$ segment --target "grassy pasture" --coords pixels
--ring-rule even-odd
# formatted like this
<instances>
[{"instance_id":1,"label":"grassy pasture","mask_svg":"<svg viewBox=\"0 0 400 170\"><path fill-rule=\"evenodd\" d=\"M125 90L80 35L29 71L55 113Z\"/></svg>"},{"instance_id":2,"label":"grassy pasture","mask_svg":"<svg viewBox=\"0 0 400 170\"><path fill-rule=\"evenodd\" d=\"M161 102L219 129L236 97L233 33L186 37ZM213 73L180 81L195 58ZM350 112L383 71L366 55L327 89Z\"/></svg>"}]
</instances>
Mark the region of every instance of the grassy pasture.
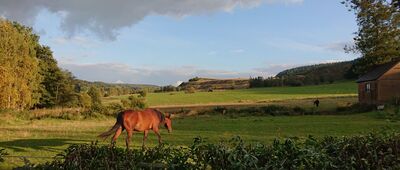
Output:
<instances>
[{"instance_id":1,"label":"grassy pasture","mask_svg":"<svg viewBox=\"0 0 400 170\"><path fill-rule=\"evenodd\" d=\"M279 87L257 88L248 89L232 90L209 92L199 92L188 94L182 92L160 93L149 93L146 98L149 105L152 106L179 105L194 105L238 103L257 103L286 100L291 99L298 99L331 97L352 96L357 96L357 84L354 82L340 82L342 83L329 84L312 86L290 87ZM123 96L112 96L103 98L103 103L108 104L114 102L120 102L120 100L128 97L128 94Z\"/></svg>"},{"instance_id":2,"label":"grassy pasture","mask_svg":"<svg viewBox=\"0 0 400 170\"><path fill-rule=\"evenodd\" d=\"M257 142L270 143L276 138L284 138L294 136L302 138L311 135L319 137L328 135L337 136L351 135L368 132L387 127L400 130L400 122L391 122L377 116L379 112L371 113L340 115L279 116L249 117L232 117L216 115L211 116L207 115L200 116L178 117L173 122L173 133L169 134L163 129L161 133L166 143L184 146L191 144L194 137L200 136L211 142L216 142L222 139L228 139L239 134L247 142ZM47 118L39 120L19 119L0 112L0 148L5 148L8 153L13 156L27 156L33 163L42 162L50 159L45 157L52 157L59 153L69 145L76 143L89 143L97 140L96 135L109 129L115 122L115 118L76 120L67 120ZM315 97L321 98L320 110L334 111L337 107L356 102L356 84L352 82L344 82L335 84L300 87L281 87L235 90L230 91L204 92L197 92L193 94L186 94L182 92L166 93L149 93L147 99L150 106L161 106L170 107L178 105L191 105L232 104L277 104L291 107L300 106L306 109L312 109L312 102ZM23 164L22 159L15 157L7 157L6 162L0 165L0 169L7 169ZM140 148L143 133L135 133L132 141L133 147ZM153 146L157 144L156 136L150 132L147 146ZM104 103L117 102L126 96L104 98ZM124 147L125 132L119 139L117 143L118 147ZM99 142L103 145L107 145L110 140ZM31 114L41 114L40 110Z\"/></svg>"},{"instance_id":3,"label":"grassy pasture","mask_svg":"<svg viewBox=\"0 0 400 170\"><path fill-rule=\"evenodd\" d=\"M400 126L400 122L391 122L376 116L379 113L366 113L362 114L340 115L287 116L244 117L232 118L220 116L197 116L178 118L173 121L173 134L168 134L164 128L161 132L165 142L170 144L183 146L191 144L194 137L200 136L205 138L212 143L223 139L229 139L234 136L239 135L247 142L257 142L270 143L276 138L282 138L294 136L302 138L311 135L319 137L328 135L339 136L370 132L370 131L388 127L399 130ZM51 119L35 120L31 121L23 120L5 123L0 123L0 148L5 148L10 155L17 156L51 157L62 151L69 145L75 143L88 143L97 140L96 135L108 129L115 123L115 119L111 118L110 119L77 121L56 119ZM2 165L0 165L0 169L8 168L24 163L18 158L7 158L6 162ZM132 143L135 148L140 148L143 135L142 133L135 133L133 139ZM157 144L157 137L150 132L147 146L153 146ZM125 132L119 139L117 145L124 148ZM44 158L31 158L31 162L40 162L48 160ZM99 143L106 145L108 141Z\"/></svg>"}]
</instances>

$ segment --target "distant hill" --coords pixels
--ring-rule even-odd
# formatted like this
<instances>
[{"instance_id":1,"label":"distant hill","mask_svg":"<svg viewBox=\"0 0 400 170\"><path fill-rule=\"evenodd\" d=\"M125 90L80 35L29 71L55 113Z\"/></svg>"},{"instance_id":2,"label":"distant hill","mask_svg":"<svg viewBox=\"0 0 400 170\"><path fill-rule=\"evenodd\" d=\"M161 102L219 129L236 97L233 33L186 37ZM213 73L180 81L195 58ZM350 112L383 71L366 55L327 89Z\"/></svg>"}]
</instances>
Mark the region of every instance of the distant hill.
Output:
<instances>
[{"instance_id":1,"label":"distant hill","mask_svg":"<svg viewBox=\"0 0 400 170\"><path fill-rule=\"evenodd\" d=\"M210 90L219 90L236 89L240 89L249 88L249 79L222 79L202 78L196 78L198 77L190 79L188 82L184 82L178 87L182 90L185 90L191 87L192 87L197 90L207 91Z\"/></svg>"},{"instance_id":2,"label":"distant hill","mask_svg":"<svg viewBox=\"0 0 400 170\"><path fill-rule=\"evenodd\" d=\"M270 77L266 78L260 77L250 78L250 87L262 87L285 86L294 86L313 85L331 83L339 81L350 80L354 80L358 77L353 71L355 60L351 60L353 61L348 61L332 63L314 64L316 65L303 66L285 70L279 73L274 77Z\"/></svg>"},{"instance_id":3,"label":"distant hill","mask_svg":"<svg viewBox=\"0 0 400 170\"><path fill-rule=\"evenodd\" d=\"M327 63L311 65L298 67L290 69L285 70L277 74L276 77L298 76L311 77L325 77L334 80L355 79L356 77L352 70L355 60L351 60L353 61L348 61L331 63Z\"/></svg>"}]
</instances>

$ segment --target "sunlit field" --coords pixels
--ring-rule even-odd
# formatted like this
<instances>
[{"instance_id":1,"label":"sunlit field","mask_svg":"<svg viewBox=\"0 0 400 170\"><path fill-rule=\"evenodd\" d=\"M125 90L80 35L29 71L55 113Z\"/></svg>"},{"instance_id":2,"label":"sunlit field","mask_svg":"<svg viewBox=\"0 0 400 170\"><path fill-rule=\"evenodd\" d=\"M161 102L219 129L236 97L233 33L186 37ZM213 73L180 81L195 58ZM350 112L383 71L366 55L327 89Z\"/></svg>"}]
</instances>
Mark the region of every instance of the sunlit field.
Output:
<instances>
[{"instance_id":1,"label":"sunlit field","mask_svg":"<svg viewBox=\"0 0 400 170\"><path fill-rule=\"evenodd\" d=\"M195 137L202 137L211 142L215 142L224 139L229 139L235 136L240 136L247 142L253 142L270 143L276 138L280 139L295 136L302 138L312 135L318 137L330 135L335 136L353 135L382 129L387 127L400 130L400 122L393 122L380 118L376 112L371 113L344 115L324 115L302 116L294 116L234 117L220 116L216 115L212 116L207 115L176 118L173 122L173 132L169 135L164 128L161 133L165 143L184 146L190 145ZM59 153L70 144L87 143L98 140L95 135L107 130L116 122L112 117L108 119L75 121L55 119L33 120L32 121L22 120L0 124L0 148L5 148L8 153L13 156L28 156L32 162L42 162ZM23 164L23 162L19 157L7 158L5 163L0 168L9 167ZM133 139L133 148L141 148L143 133L135 133ZM150 133L147 145L152 146L157 145L157 137L152 133ZM125 133L118 138L117 147L125 147L124 139ZM104 141L100 141L100 145L107 145L110 140Z\"/></svg>"},{"instance_id":2,"label":"sunlit field","mask_svg":"<svg viewBox=\"0 0 400 170\"><path fill-rule=\"evenodd\" d=\"M357 96L357 84L354 82L341 82L343 83L338 83L312 86L292 87L279 87L257 88L248 89L232 90L209 92L203 92L189 93L181 92L159 93L148 93L146 99L149 106L181 105L196 105L213 104L246 103L251 103L275 101L294 99L319 98L326 97ZM120 100L128 97L130 95L126 95L122 96L115 96L103 98L103 103L108 104L114 102L120 102Z\"/></svg>"}]
</instances>

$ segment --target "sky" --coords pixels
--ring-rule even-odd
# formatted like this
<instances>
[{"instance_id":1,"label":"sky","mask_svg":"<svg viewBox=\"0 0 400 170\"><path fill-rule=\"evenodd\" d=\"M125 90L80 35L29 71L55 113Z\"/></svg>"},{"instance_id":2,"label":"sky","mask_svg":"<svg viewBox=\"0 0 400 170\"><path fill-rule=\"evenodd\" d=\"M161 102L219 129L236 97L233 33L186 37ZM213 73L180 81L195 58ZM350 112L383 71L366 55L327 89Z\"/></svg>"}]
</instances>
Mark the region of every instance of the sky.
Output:
<instances>
[{"instance_id":1,"label":"sky","mask_svg":"<svg viewBox=\"0 0 400 170\"><path fill-rule=\"evenodd\" d=\"M357 54L345 53L343 49L345 45L351 45L357 26L354 14L341 4L341 0L176 0L67 0L0 0L0 16L33 27L34 31L41 36L40 43L49 46L61 67L70 71L79 79L117 83L153 84L158 85L176 85L193 77L230 78L246 78L258 76L272 76L285 69L304 65L351 60L356 58Z\"/></svg>"}]
</instances>

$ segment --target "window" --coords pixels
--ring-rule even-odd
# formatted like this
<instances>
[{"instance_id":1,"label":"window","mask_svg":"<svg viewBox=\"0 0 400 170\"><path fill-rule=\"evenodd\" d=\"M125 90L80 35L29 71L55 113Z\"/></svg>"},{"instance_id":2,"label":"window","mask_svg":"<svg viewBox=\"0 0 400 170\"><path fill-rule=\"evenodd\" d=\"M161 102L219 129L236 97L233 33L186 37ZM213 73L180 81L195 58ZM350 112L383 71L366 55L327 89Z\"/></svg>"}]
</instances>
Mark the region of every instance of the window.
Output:
<instances>
[{"instance_id":1,"label":"window","mask_svg":"<svg viewBox=\"0 0 400 170\"><path fill-rule=\"evenodd\" d=\"M366 92L370 92L371 91L371 87L370 83L366 83L365 90Z\"/></svg>"}]
</instances>

